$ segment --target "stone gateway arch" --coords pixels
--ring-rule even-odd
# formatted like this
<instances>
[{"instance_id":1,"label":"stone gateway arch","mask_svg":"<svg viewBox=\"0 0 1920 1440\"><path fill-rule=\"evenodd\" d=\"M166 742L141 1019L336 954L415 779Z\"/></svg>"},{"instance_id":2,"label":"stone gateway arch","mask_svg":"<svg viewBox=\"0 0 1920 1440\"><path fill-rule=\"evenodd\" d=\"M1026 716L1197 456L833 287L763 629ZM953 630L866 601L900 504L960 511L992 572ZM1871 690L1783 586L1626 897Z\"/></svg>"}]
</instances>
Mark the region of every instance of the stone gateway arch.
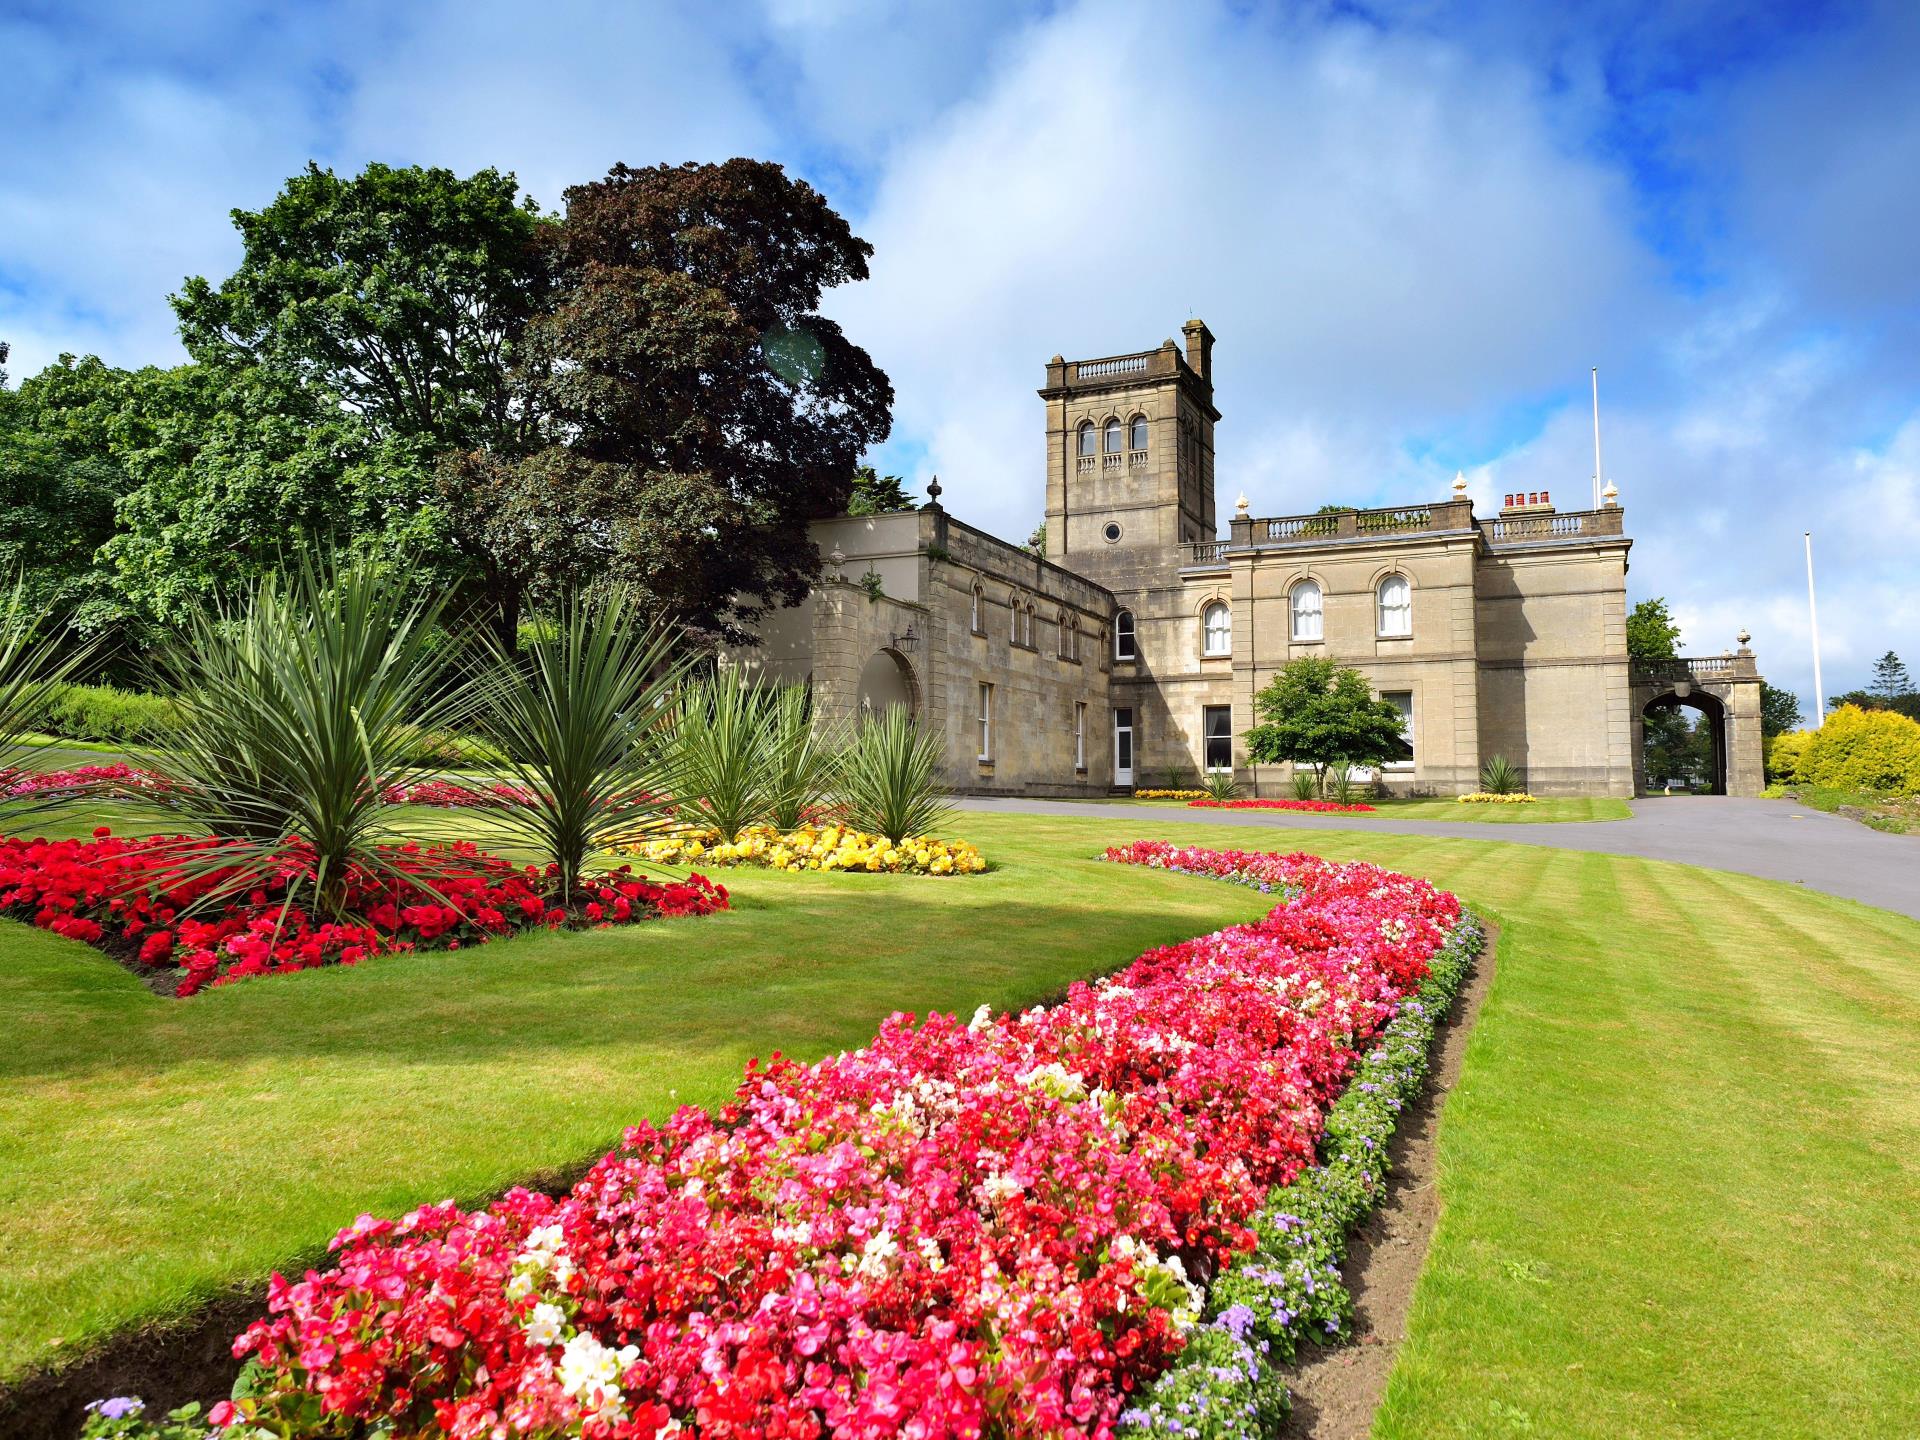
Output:
<instances>
[{"instance_id":1,"label":"stone gateway arch","mask_svg":"<svg viewBox=\"0 0 1920 1440\"><path fill-rule=\"evenodd\" d=\"M1715 753L1713 793L1745 797L1761 796L1765 786L1762 717L1762 681L1746 632L1740 633L1738 651L1711 656L1681 657L1665 660L1635 660L1630 663L1635 794L1647 794L1652 788L1645 767L1644 720L1650 709L1681 707L1697 710L1712 734Z\"/></svg>"}]
</instances>

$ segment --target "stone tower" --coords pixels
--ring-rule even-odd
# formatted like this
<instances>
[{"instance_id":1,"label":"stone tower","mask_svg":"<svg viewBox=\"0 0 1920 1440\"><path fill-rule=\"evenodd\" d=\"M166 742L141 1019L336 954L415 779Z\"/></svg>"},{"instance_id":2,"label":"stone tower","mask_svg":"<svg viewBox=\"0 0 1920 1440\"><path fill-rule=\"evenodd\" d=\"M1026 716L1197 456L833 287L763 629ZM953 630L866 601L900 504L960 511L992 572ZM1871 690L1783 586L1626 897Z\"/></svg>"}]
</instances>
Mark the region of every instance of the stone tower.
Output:
<instances>
[{"instance_id":1,"label":"stone tower","mask_svg":"<svg viewBox=\"0 0 1920 1440\"><path fill-rule=\"evenodd\" d=\"M1047 385L1039 391L1047 411L1047 557L1105 584L1171 559L1179 546L1216 539L1213 432L1220 415L1212 404L1211 353L1214 337L1203 322L1194 318L1183 327L1184 353L1171 338L1156 350L1074 362L1056 356L1047 366Z\"/></svg>"}]
</instances>

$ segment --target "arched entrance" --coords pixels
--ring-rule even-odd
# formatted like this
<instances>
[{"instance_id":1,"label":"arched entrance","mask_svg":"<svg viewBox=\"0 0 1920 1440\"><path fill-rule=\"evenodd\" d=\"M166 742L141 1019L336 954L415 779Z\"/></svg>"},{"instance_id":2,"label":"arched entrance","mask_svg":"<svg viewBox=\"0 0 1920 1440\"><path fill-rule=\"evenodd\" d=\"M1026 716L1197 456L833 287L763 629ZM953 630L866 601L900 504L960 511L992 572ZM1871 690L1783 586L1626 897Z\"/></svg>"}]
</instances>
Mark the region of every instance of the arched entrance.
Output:
<instances>
[{"instance_id":1,"label":"arched entrance","mask_svg":"<svg viewBox=\"0 0 1920 1440\"><path fill-rule=\"evenodd\" d=\"M895 705L904 705L916 715L919 709L917 684L910 664L902 653L891 648L883 648L874 654L863 667L859 678L858 711L862 720Z\"/></svg>"},{"instance_id":2,"label":"arched entrance","mask_svg":"<svg viewBox=\"0 0 1920 1440\"><path fill-rule=\"evenodd\" d=\"M1714 694L1683 684L1654 697L1641 709L1640 748L1635 760L1641 794L1657 794L1668 791L1722 795L1727 794L1727 719L1725 706Z\"/></svg>"}]
</instances>

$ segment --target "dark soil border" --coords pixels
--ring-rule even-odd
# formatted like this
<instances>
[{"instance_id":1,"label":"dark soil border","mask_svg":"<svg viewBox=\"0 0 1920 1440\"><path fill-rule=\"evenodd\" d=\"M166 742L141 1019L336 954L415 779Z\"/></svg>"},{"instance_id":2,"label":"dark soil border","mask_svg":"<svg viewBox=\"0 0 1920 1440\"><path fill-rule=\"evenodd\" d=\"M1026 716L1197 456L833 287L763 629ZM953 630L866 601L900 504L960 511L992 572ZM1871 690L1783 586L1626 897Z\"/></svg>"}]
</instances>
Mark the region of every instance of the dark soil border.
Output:
<instances>
[{"instance_id":1,"label":"dark soil border","mask_svg":"<svg viewBox=\"0 0 1920 1440\"><path fill-rule=\"evenodd\" d=\"M1279 1433L1289 1440L1367 1440L1405 1334L1412 1300L1441 1210L1437 1181L1437 1133L1445 1099L1461 1074L1467 1045L1480 1009L1492 985L1500 930L1481 917L1487 936L1464 985L1434 1037L1430 1075L1418 1101L1396 1127L1388 1150L1391 1166L1387 1195L1351 1235L1341 1273L1356 1306L1352 1341L1336 1346L1305 1345L1297 1359L1279 1370L1292 1396L1292 1410Z\"/></svg>"}]
</instances>

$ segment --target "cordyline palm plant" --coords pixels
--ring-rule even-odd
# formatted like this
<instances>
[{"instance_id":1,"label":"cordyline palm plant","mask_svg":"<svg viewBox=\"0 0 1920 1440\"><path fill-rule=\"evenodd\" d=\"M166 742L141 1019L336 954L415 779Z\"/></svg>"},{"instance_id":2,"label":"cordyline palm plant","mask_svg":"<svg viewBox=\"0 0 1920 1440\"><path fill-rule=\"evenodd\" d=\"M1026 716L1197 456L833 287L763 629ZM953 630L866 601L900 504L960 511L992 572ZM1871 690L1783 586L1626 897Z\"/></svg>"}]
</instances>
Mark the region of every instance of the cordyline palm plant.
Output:
<instances>
[{"instance_id":1,"label":"cordyline palm plant","mask_svg":"<svg viewBox=\"0 0 1920 1440\"><path fill-rule=\"evenodd\" d=\"M42 796L4 796L8 784L18 778L27 747L24 742L46 709L52 688L66 681L94 650L93 641L64 647L56 636L49 635L43 613L29 605L22 584L17 581L0 608L0 833L8 833L19 819L60 802Z\"/></svg>"},{"instance_id":2,"label":"cordyline palm plant","mask_svg":"<svg viewBox=\"0 0 1920 1440\"><path fill-rule=\"evenodd\" d=\"M769 768L769 812L771 823L784 833L802 826L830 796L838 758L836 738L832 730L815 726L810 697L803 686L791 685L778 688L770 704L766 742Z\"/></svg>"},{"instance_id":3,"label":"cordyline palm plant","mask_svg":"<svg viewBox=\"0 0 1920 1440\"><path fill-rule=\"evenodd\" d=\"M492 671L479 680L481 730L507 755L503 768L518 795L481 818L513 835L555 868L561 904L574 898L595 855L641 838L673 812L664 749L672 701L684 678L684 665L673 660L672 631L648 615L630 587L614 586L565 600L547 617L526 649L515 654L491 638Z\"/></svg>"},{"instance_id":4,"label":"cordyline palm plant","mask_svg":"<svg viewBox=\"0 0 1920 1440\"><path fill-rule=\"evenodd\" d=\"M265 577L240 603L199 612L156 660L158 678L180 701L180 722L143 760L167 782L152 799L225 843L216 852L187 852L174 868L178 877L229 866L237 873L207 898L232 893L281 870L297 847L311 862L289 876L286 900L332 917L344 914L350 876L399 877L382 844L394 839L384 792L432 773L418 758L417 731L458 728L468 704L457 687L447 687L428 647L445 596L420 585L409 569L305 554L283 573Z\"/></svg>"},{"instance_id":5,"label":"cordyline palm plant","mask_svg":"<svg viewBox=\"0 0 1920 1440\"><path fill-rule=\"evenodd\" d=\"M730 667L694 681L684 688L667 747L670 782L681 820L716 831L722 841L734 841L744 829L770 819L776 785L770 736L774 723L774 700L766 685Z\"/></svg>"},{"instance_id":6,"label":"cordyline palm plant","mask_svg":"<svg viewBox=\"0 0 1920 1440\"><path fill-rule=\"evenodd\" d=\"M880 834L896 845L908 837L929 835L946 823L952 813L939 777L942 749L938 735L919 726L906 705L887 706L859 729L841 758L837 790L850 824L863 831Z\"/></svg>"}]
</instances>

